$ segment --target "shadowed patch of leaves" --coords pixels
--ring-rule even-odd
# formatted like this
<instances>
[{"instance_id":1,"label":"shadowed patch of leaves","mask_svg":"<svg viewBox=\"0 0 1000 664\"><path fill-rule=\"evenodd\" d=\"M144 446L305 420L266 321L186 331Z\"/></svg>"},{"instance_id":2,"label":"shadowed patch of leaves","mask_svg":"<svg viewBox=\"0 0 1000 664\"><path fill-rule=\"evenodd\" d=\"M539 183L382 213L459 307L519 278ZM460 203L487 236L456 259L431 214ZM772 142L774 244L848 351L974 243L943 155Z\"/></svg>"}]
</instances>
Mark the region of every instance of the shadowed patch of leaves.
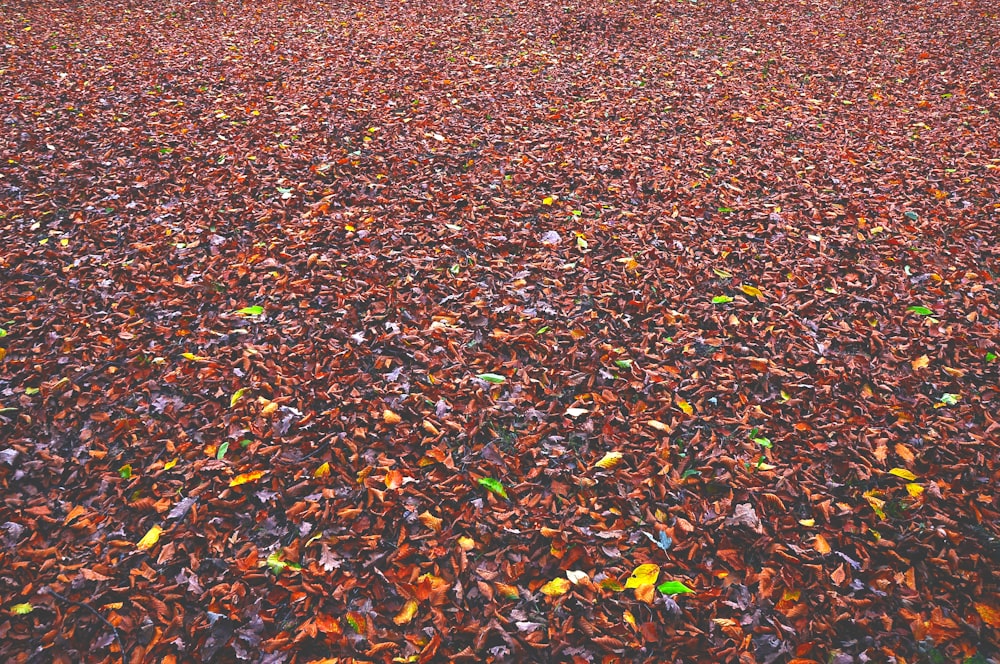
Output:
<instances>
[{"instance_id":1,"label":"shadowed patch of leaves","mask_svg":"<svg viewBox=\"0 0 1000 664\"><path fill-rule=\"evenodd\" d=\"M305 662L337 657L383 662L490 661L996 662L1000 613L997 467L1000 292L997 9L993 2L564 2L134 2L125 4L12 1L0 13L0 459L0 655L6 661Z\"/></svg>"}]
</instances>

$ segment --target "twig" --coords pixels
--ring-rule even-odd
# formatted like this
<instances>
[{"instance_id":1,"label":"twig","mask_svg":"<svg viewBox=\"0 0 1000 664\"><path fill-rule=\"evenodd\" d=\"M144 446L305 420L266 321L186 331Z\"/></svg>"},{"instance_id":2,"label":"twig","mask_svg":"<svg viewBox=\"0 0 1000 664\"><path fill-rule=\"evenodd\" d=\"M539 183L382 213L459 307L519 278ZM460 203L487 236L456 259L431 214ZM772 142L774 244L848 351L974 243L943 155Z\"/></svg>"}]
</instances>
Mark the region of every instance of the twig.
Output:
<instances>
[{"instance_id":1,"label":"twig","mask_svg":"<svg viewBox=\"0 0 1000 664\"><path fill-rule=\"evenodd\" d=\"M39 592L45 592L65 602L85 609L93 614L103 623L112 630L113 636L119 647L121 664L126 664L126 652L119 632L115 626L111 623L95 609L89 605L85 603L73 600L55 591L50 587L44 587Z\"/></svg>"}]
</instances>

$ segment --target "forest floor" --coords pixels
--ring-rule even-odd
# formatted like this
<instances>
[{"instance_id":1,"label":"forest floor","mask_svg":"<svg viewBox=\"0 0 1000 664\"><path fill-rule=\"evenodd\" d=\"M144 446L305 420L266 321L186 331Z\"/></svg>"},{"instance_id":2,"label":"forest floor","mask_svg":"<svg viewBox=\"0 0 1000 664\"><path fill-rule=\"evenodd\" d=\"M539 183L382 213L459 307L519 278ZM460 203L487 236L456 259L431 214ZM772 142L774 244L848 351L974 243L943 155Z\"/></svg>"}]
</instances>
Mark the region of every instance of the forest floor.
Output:
<instances>
[{"instance_id":1,"label":"forest floor","mask_svg":"<svg viewBox=\"0 0 1000 664\"><path fill-rule=\"evenodd\" d=\"M0 660L12 662L449 662L997 662L1000 649L1000 388L1000 12L995 1L892 0L366 1L253 2L5 0L0 23Z\"/></svg>"}]
</instances>

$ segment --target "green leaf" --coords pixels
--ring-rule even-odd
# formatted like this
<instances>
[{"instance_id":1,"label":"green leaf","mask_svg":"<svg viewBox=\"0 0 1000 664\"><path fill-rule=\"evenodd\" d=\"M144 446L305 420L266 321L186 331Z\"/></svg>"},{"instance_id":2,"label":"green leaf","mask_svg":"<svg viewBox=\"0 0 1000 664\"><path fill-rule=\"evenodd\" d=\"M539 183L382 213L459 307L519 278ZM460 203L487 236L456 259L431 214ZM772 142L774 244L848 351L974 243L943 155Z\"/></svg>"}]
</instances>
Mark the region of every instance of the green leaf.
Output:
<instances>
[{"instance_id":1,"label":"green leaf","mask_svg":"<svg viewBox=\"0 0 1000 664\"><path fill-rule=\"evenodd\" d=\"M0 338L5 338L8 334L7 330L1 327L0 328Z\"/></svg>"},{"instance_id":2,"label":"green leaf","mask_svg":"<svg viewBox=\"0 0 1000 664\"><path fill-rule=\"evenodd\" d=\"M132 466L129 464L125 464L119 468L118 473L122 479L130 479L132 476Z\"/></svg>"},{"instance_id":3,"label":"green leaf","mask_svg":"<svg viewBox=\"0 0 1000 664\"><path fill-rule=\"evenodd\" d=\"M501 384L507 380L504 376L493 373L483 373L477 375L477 378L493 384Z\"/></svg>"},{"instance_id":4,"label":"green leaf","mask_svg":"<svg viewBox=\"0 0 1000 664\"><path fill-rule=\"evenodd\" d=\"M221 444L218 448L216 456L217 460L222 461L228 450L230 445L228 441Z\"/></svg>"},{"instance_id":5,"label":"green leaf","mask_svg":"<svg viewBox=\"0 0 1000 664\"><path fill-rule=\"evenodd\" d=\"M992 362L996 360L998 356L995 352L989 351L985 354L985 361L988 362Z\"/></svg>"},{"instance_id":6,"label":"green leaf","mask_svg":"<svg viewBox=\"0 0 1000 664\"><path fill-rule=\"evenodd\" d=\"M547 332L551 329L550 326L542 326L536 333L536 335L541 335Z\"/></svg>"},{"instance_id":7,"label":"green leaf","mask_svg":"<svg viewBox=\"0 0 1000 664\"><path fill-rule=\"evenodd\" d=\"M700 476L702 471L694 469L686 469L682 474L681 479L687 479L691 477Z\"/></svg>"},{"instance_id":8,"label":"green leaf","mask_svg":"<svg viewBox=\"0 0 1000 664\"><path fill-rule=\"evenodd\" d=\"M301 566L288 563L283 560L283 554L280 552L272 552L265 561L268 567L275 576L279 576L285 569L292 569L294 570L301 569Z\"/></svg>"},{"instance_id":9,"label":"green leaf","mask_svg":"<svg viewBox=\"0 0 1000 664\"><path fill-rule=\"evenodd\" d=\"M919 219L919 215L915 212L911 211L907 211L904 215L906 218L912 221L916 221Z\"/></svg>"},{"instance_id":10,"label":"green leaf","mask_svg":"<svg viewBox=\"0 0 1000 664\"><path fill-rule=\"evenodd\" d=\"M509 499L508 495L505 488L501 482L492 478L481 478L477 481L479 485L487 489L493 493L505 499Z\"/></svg>"},{"instance_id":11,"label":"green leaf","mask_svg":"<svg viewBox=\"0 0 1000 664\"><path fill-rule=\"evenodd\" d=\"M634 360L628 359L619 359L615 361L615 365L619 368L623 370L627 370L631 369L632 364Z\"/></svg>"},{"instance_id":12,"label":"green leaf","mask_svg":"<svg viewBox=\"0 0 1000 664\"><path fill-rule=\"evenodd\" d=\"M461 268L459 264L455 263L449 268L449 272L453 275L457 276L460 272Z\"/></svg>"},{"instance_id":13,"label":"green leaf","mask_svg":"<svg viewBox=\"0 0 1000 664\"><path fill-rule=\"evenodd\" d=\"M719 295L712 298L712 304L723 304L727 303L732 302L734 298L730 296L723 295Z\"/></svg>"},{"instance_id":14,"label":"green leaf","mask_svg":"<svg viewBox=\"0 0 1000 664\"><path fill-rule=\"evenodd\" d=\"M263 307L257 305L253 305L237 310L235 313L242 316L257 316L262 315L264 311Z\"/></svg>"},{"instance_id":15,"label":"green leaf","mask_svg":"<svg viewBox=\"0 0 1000 664\"><path fill-rule=\"evenodd\" d=\"M729 214L735 211L733 208L727 207L719 207L717 211L721 214Z\"/></svg>"},{"instance_id":16,"label":"green leaf","mask_svg":"<svg viewBox=\"0 0 1000 664\"><path fill-rule=\"evenodd\" d=\"M25 395L32 396L39 393L39 388L35 387L26 387L24 391Z\"/></svg>"},{"instance_id":17,"label":"green leaf","mask_svg":"<svg viewBox=\"0 0 1000 664\"><path fill-rule=\"evenodd\" d=\"M230 402L230 408L233 408L236 404L248 390L248 388L241 388L232 394Z\"/></svg>"},{"instance_id":18,"label":"green leaf","mask_svg":"<svg viewBox=\"0 0 1000 664\"><path fill-rule=\"evenodd\" d=\"M33 605L29 603L21 603L13 605L9 609L10 615L25 615L31 613L34 609Z\"/></svg>"},{"instance_id":19,"label":"green leaf","mask_svg":"<svg viewBox=\"0 0 1000 664\"><path fill-rule=\"evenodd\" d=\"M773 449L773 444L768 438L764 437L755 437L751 440L756 443L762 447L766 449Z\"/></svg>"},{"instance_id":20,"label":"green leaf","mask_svg":"<svg viewBox=\"0 0 1000 664\"><path fill-rule=\"evenodd\" d=\"M694 593L695 591L680 581L668 581L659 585L657 588L661 593L672 595L677 594L681 594Z\"/></svg>"},{"instance_id":21,"label":"green leaf","mask_svg":"<svg viewBox=\"0 0 1000 664\"><path fill-rule=\"evenodd\" d=\"M949 393L943 393L939 401L944 404L949 406L953 406L957 404L961 399L961 395L957 394Z\"/></svg>"},{"instance_id":22,"label":"green leaf","mask_svg":"<svg viewBox=\"0 0 1000 664\"><path fill-rule=\"evenodd\" d=\"M909 306L907 310L916 313L920 315L927 316L933 315L933 311L927 307L920 305Z\"/></svg>"}]
</instances>

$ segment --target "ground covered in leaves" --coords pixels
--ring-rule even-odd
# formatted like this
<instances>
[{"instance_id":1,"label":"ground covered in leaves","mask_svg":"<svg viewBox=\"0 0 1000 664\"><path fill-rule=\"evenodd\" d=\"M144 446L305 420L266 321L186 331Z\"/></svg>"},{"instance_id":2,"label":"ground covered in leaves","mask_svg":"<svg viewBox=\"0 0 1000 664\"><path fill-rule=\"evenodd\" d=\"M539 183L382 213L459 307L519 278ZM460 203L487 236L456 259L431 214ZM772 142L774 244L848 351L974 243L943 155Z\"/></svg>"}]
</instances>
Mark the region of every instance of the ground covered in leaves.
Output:
<instances>
[{"instance_id":1,"label":"ground covered in leaves","mask_svg":"<svg viewBox=\"0 0 1000 664\"><path fill-rule=\"evenodd\" d=\"M0 13L0 564L0 659L17 662L304 662L336 657L365 661L992 662L998 661L1000 270L999 10L992 0L616 1L124 2L10 0Z\"/></svg>"}]
</instances>

